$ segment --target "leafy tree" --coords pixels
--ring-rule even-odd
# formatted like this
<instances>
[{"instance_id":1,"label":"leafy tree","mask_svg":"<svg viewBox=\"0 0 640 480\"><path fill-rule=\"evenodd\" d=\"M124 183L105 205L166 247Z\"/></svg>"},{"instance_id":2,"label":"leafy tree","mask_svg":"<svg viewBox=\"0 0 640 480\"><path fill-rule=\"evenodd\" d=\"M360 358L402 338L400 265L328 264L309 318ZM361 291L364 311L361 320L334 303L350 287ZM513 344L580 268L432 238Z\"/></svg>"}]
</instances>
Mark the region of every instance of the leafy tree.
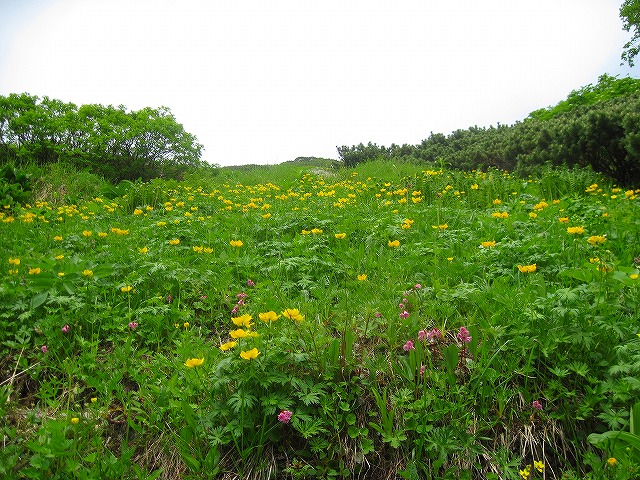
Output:
<instances>
[{"instance_id":1,"label":"leafy tree","mask_svg":"<svg viewBox=\"0 0 640 480\"><path fill-rule=\"evenodd\" d=\"M634 59L640 52L640 0L625 0L620 9L620 16L623 21L623 27L627 32L632 31L633 35L630 41L624 45L624 50L621 57L623 61L626 61L630 66L634 66Z\"/></svg>"},{"instance_id":2,"label":"leafy tree","mask_svg":"<svg viewBox=\"0 0 640 480\"><path fill-rule=\"evenodd\" d=\"M79 108L75 105L46 97L40 98L24 93L0 97L0 162L45 164L60 161L67 161L80 168L86 168L113 181L142 179L146 180L157 177L177 178L183 175L186 170L200 165L202 145L178 123L168 108L147 108L137 111L127 111L124 106L83 105Z\"/></svg>"},{"instance_id":3,"label":"leafy tree","mask_svg":"<svg viewBox=\"0 0 640 480\"><path fill-rule=\"evenodd\" d=\"M623 97L636 93L640 93L640 79L636 79L628 77L620 79L615 76L604 74L600 76L596 85L591 84L572 91L568 96L566 100L561 101L556 105L552 107L543 108L530 113L529 118L544 120L550 119L562 113L568 112L580 106L592 105L596 103L610 100L614 98Z\"/></svg>"}]
</instances>

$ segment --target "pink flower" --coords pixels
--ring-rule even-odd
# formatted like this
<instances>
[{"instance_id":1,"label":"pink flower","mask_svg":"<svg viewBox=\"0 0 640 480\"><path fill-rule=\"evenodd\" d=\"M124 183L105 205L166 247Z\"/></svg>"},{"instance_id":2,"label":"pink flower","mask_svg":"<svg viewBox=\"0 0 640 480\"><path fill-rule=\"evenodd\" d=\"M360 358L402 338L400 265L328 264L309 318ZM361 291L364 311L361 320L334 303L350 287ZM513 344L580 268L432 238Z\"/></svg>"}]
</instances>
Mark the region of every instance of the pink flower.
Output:
<instances>
[{"instance_id":1,"label":"pink flower","mask_svg":"<svg viewBox=\"0 0 640 480\"><path fill-rule=\"evenodd\" d=\"M428 332L427 333L427 340L432 341L443 338L442 334L439 329L435 328Z\"/></svg>"},{"instance_id":2,"label":"pink flower","mask_svg":"<svg viewBox=\"0 0 640 480\"><path fill-rule=\"evenodd\" d=\"M405 304L403 303L401 303L397 306L401 309L404 310Z\"/></svg>"},{"instance_id":3,"label":"pink flower","mask_svg":"<svg viewBox=\"0 0 640 480\"><path fill-rule=\"evenodd\" d=\"M457 334L458 339L464 343L470 343L472 339L470 335L468 330L464 327L460 327L460 329L458 335Z\"/></svg>"},{"instance_id":4,"label":"pink flower","mask_svg":"<svg viewBox=\"0 0 640 480\"><path fill-rule=\"evenodd\" d=\"M426 330L420 330L418 333L418 339L419 341L423 341L428 335L428 331Z\"/></svg>"},{"instance_id":5,"label":"pink flower","mask_svg":"<svg viewBox=\"0 0 640 480\"><path fill-rule=\"evenodd\" d=\"M42 353L47 353L48 349L49 348L45 345L42 345L41 348Z\"/></svg>"},{"instance_id":6,"label":"pink flower","mask_svg":"<svg viewBox=\"0 0 640 480\"><path fill-rule=\"evenodd\" d=\"M237 305L235 306L234 306L231 312L231 313L235 315L236 314L237 314L239 306Z\"/></svg>"},{"instance_id":7,"label":"pink flower","mask_svg":"<svg viewBox=\"0 0 640 480\"><path fill-rule=\"evenodd\" d=\"M138 323L133 321L131 322L129 322L128 326L130 330L133 330L138 327Z\"/></svg>"},{"instance_id":8,"label":"pink flower","mask_svg":"<svg viewBox=\"0 0 640 480\"><path fill-rule=\"evenodd\" d=\"M405 310L399 314L400 318L405 319L410 315L408 311Z\"/></svg>"},{"instance_id":9,"label":"pink flower","mask_svg":"<svg viewBox=\"0 0 640 480\"><path fill-rule=\"evenodd\" d=\"M171 303L173 298L171 295L167 295L166 297L166 301L167 303Z\"/></svg>"},{"instance_id":10,"label":"pink flower","mask_svg":"<svg viewBox=\"0 0 640 480\"><path fill-rule=\"evenodd\" d=\"M418 283L413 287L417 290L421 289L422 288L421 284Z\"/></svg>"},{"instance_id":11,"label":"pink flower","mask_svg":"<svg viewBox=\"0 0 640 480\"><path fill-rule=\"evenodd\" d=\"M412 340L408 340L403 347L404 351L416 350L415 349L414 343Z\"/></svg>"},{"instance_id":12,"label":"pink flower","mask_svg":"<svg viewBox=\"0 0 640 480\"><path fill-rule=\"evenodd\" d=\"M537 410L541 410L544 408L539 400L534 400L532 403L532 408L533 408Z\"/></svg>"},{"instance_id":13,"label":"pink flower","mask_svg":"<svg viewBox=\"0 0 640 480\"><path fill-rule=\"evenodd\" d=\"M290 411L286 410L282 410L278 415L278 421L285 424L289 423L292 417L293 413Z\"/></svg>"},{"instance_id":14,"label":"pink flower","mask_svg":"<svg viewBox=\"0 0 640 480\"><path fill-rule=\"evenodd\" d=\"M241 300L247 298L248 296L245 292L241 292L237 294L236 297Z\"/></svg>"},{"instance_id":15,"label":"pink flower","mask_svg":"<svg viewBox=\"0 0 640 480\"><path fill-rule=\"evenodd\" d=\"M383 315L379 312L376 312L375 315L376 318L381 318L382 316Z\"/></svg>"},{"instance_id":16,"label":"pink flower","mask_svg":"<svg viewBox=\"0 0 640 480\"><path fill-rule=\"evenodd\" d=\"M255 285L255 283L250 279L248 279L247 282L247 286L250 287L254 287Z\"/></svg>"},{"instance_id":17,"label":"pink flower","mask_svg":"<svg viewBox=\"0 0 640 480\"><path fill-rule=\"evenodd\" d=\"M61 330L62 332L66 334L67 333L70 331L70 327L67 323L67 325L63 326Z\"/></svg>"},{"instance_id":18,"label":"pink flower","mask_svg":"<svg viewBox=\"0 0 640 480\"><path fill-rule=\"evenodd\" d=\"M420 368L420 369L419 373L421 377L423 376L425 371L426 371L426 367L423 363Z\"/></svg>"}]
</instances>

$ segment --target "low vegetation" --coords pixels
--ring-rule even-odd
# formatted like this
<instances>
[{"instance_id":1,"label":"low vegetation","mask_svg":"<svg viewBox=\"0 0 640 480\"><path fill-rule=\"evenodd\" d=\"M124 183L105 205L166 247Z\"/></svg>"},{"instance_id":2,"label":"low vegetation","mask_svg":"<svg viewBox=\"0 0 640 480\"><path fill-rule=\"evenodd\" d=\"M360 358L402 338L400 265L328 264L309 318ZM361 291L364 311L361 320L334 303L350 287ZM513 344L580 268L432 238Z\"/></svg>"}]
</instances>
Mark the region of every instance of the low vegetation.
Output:
<instances>
[{"instance_id":1,"label":"low vegetation","mask_svg":"<svg viewBox=\"0 0 640 480\"><path fill-rule=\"evenodd\" d=\"M10 478L341 478L632 479L640 474L639 436L640 344L638 323L640 290L640 189L617 186L589 169L540 168L540 175L524 177L494 169L467 172L394 161L371 161L350 169L332 169L330 164L313 167L305 162L243 170L221 169L179 181L158 179L112 185L58 166L40 171L48 180L14 192L21 200L3 204L0 216L0 413L3 418L0 475Z\"/></svg>"}]
</instances>

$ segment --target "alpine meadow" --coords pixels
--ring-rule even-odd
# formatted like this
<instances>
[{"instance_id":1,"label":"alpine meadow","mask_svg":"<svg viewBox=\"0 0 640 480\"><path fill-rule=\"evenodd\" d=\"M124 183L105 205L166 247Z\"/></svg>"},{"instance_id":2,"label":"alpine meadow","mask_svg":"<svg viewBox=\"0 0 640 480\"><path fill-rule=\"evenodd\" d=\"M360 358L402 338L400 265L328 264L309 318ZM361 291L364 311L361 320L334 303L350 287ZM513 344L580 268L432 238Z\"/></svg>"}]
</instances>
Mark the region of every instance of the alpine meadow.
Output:
<instances>
[{"instance_id":1,"label":"alpine meadow","mask_svg":"<svg viewBox=\"0 0 640 480\"><path fill-rule=\"evenodd\" d=\"M24 94L1 97L0 140L0 401L0 477L20 479L348 479L637 479L640 467L640 80L602 76L597 84L580 88L555 107L538 110L516 125L433 134L419 145L381 147L374 144L338 147L340 160L303 158L273 166L216 167L200 162L200 146L167 109L127 112L124 107L80 106Z\"/></svg>"}]
</instances>

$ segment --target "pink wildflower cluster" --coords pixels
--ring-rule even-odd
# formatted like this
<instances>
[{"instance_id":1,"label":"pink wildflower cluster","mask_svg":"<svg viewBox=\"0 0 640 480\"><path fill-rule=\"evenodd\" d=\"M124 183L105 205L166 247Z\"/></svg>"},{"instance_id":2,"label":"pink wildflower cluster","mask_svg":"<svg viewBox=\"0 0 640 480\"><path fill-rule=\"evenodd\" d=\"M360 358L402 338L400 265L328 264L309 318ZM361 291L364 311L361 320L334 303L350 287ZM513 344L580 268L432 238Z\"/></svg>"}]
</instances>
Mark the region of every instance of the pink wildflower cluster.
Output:
<instances>
[{"instance_id":1,"label":"pink wildflower cluster","mask_svg":"<svg viewBox=\"0 0 640 480\"><path fill-rule=\"evenodd\" d=\"M533 400L532 404L532 408L533 408L537 410L542 410L543 408L542 403L538 400Z\"/></svg>"},{"instance_id":2,"label":"pink wildflower cluster","mask_svg":"<svg viewBox=\"0 0 640 480\"><path fill-rule=\"evenodd\" d=\"M412 293L422 288L421 284L417 283L410 289L404 292L403 291L403 296L402 301L398 304L398 308L402 311L399 315L400 319L405 319L409 317L410 313L410 304L407 297Z\"/></svg>"},{"instance_id":3,"label":"pink wildflower cluster","mask_svg":"<svg viewBox=\"0 0 640 480\"><path fill-rule=\"evenodd\" d=\"M237 301L236 305L233 307L232 312L231 310L232 315L236 315L238 312L239 308L245 305L245 301L248 297L248 296L245 292L241 292L236 295Z\"/></svg>"},{"instance_id":4,"label":"pink wildflower cluster","mask_svg":"<svg viewBox=\"0 0 640 480\"><path fill-rule=\"evenodd\" d=\"M282 410L278 415L278 419L281 423L285 424L289 423L292 417L293 413L290 411L286 410Z\"/></svg>"},{"instance_id":5,"label":"pink wildflower cluster","mask_svg":"<svg viewBox=\"0 0 640 480\"><path fill-rule=\"evenodd\" d=\"M441 332L438 328L433 328L432 330L428 330L424 329L418 332L418 341L428 341L429 343L433 343L438 340L442 340L443 336Z\"/></svg>"},{"instance_id":6,"label":"pink wildflower cluster","mask_svg":"<svg viewBox=\"0 0 640 480\"><path fill-rule=\"evenodd\" d=\"M472 339L470 335L470 333L466 328L462 326L459 331L459 332L457 336L458 339L465 344L470 343Z\"/></svg>"}]
</instances>

